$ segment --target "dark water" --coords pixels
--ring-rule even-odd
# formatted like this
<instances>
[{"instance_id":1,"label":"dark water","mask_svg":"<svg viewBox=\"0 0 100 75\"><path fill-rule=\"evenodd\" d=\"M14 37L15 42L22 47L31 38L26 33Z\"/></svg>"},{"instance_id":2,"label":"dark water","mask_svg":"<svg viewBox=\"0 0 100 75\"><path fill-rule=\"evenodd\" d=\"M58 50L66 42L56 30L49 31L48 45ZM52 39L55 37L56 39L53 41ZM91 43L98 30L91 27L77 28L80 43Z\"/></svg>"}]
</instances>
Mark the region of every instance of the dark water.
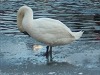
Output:
<instances>
[{"instance_id":1,"label":"dark water","mask_svg":"<svg viewBox=\"0 0 100 75\"><path fill-rule=\"evenodd\" d=\"M100 14L100 1L88 0L83 1L81 0L50 0L46 2L45 2L42 0L14 0L16 1L11 0L7 1L6 0L4 1L0 1L0 75L99 75L100 73L100 24L96 23L95 14ZM34 14L34 18L47 17L60 20L61 21L73 31L78 31L83 30L84 32L83 36L79 40L72 43L68 45L55 47L53 49L53 59L55 62L48 66L46 63L46 58L43 56L42 55L45 51L45 46L30 37L19 32L16 22L16 14L18 9L24 4L30 6L33 10ZM37 51L34 51L32 46L36 44L40 44L43 45L42 48ZM100 21L100 17L99 16L98 21Z\"/></svg>"}]
</instances>

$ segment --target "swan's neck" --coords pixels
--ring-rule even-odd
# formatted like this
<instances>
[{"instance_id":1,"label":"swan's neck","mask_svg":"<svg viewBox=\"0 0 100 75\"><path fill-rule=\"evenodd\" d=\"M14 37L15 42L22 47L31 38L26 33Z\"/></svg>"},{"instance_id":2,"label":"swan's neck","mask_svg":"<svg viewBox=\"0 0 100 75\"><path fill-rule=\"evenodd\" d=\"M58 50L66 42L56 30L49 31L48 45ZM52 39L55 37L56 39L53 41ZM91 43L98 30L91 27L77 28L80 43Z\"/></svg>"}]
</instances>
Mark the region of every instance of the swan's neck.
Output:
<instances>
[{"instance_id":1,"label":"swan's neck","mask_svg":"<svg viewBox=\"0 0 100 75\"><path fill-rule=\"evenodd\" d=\"M25 30L23 26L24 25L29 25L29 23L32 23L33 18L33 14L32 10L27 9L23 8L24 9L19 9L18 13L17 14L17 23L18 29L22 32L26 31Z\"/></svg>"}]
</instances>

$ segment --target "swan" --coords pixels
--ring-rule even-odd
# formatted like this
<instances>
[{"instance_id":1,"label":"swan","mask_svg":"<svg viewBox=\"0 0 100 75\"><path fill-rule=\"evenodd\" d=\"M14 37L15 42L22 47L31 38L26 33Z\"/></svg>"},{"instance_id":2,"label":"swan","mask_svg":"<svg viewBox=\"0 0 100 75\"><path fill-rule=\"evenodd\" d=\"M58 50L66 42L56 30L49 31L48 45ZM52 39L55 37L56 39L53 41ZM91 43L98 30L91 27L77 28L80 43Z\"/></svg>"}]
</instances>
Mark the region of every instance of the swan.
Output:
<instances>
[{"instance_id":1,"label":"swan","mask_svg":"<svg viewBox=\"0 0 100 75\"><path fill-rule=\"evenodd\" d=\"M19 31L24 33L26 32L33 38L38 41L43 43L47 45L46 49L47 49L45 54L46 58L50 61L52 61L52 47L55 46L65 45L70 43L78 39L82 36L83 32L83 31L76 32L72 32L67 26L60 21L55 19L47 18L43 18L33 19L33 12L31 8L25 5L21 7L20 7L17 13L17 26L19 30Z\"/></svg>"}]
</instances>

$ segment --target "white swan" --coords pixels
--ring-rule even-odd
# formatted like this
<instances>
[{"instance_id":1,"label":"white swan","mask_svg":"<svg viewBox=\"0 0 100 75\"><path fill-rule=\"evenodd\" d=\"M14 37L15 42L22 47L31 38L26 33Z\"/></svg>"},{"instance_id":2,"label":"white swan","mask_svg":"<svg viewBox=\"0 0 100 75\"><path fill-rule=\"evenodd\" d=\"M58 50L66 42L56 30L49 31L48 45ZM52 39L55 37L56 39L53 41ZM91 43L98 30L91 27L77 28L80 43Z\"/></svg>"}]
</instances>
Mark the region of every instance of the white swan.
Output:
<instances>
[{"instance_id":1,"label":"white swan","mask_svg":"<svg viewBox=\"0 0 100 75\"><path fill-rule=\"evenodd\" d=\"M74 41L75 40L79 39L82 35L83 33L82 31L78 32L73 32L64 24L58 20L53 19L49 18L45 18L33 19L33 12L31 8L27 6L23 6L19 8L17 15L17 23L18 29L22 32L26 32L32 37L38 41L39 41L47 45L47 49L46 54L47 59L48 59L50 55L50 61L52 61L52 46L55 46L68 44Z\"/></svg>"}]
</instances>

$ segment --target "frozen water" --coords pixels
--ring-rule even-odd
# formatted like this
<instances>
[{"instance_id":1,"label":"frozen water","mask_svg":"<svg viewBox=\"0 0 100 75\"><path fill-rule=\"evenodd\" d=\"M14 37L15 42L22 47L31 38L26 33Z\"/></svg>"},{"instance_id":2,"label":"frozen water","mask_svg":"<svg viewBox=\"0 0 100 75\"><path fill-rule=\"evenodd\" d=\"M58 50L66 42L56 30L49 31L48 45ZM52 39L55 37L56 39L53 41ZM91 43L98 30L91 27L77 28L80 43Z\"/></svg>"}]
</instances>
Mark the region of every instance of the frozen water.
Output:
<instances>
[{"instance_id":1,"label":"frozen water","mask_svg":"<svg viewBox=\"0 0 100 75\"><path fill-rule=\"evenodd\" d=\"M76 2L73 0L73 2L69 0L60 0L54 1L56 0L45 2L44 2L41 0L40 2L38 1L15 1L9 0L11 1L1 1L0 16L0 75L46 75L100 75L100 30L99 28L100 26L95 23L94 19L94 15L95 13L99 13L99 4L95 2L92 0L85 0L87 1L81 0L83 2L78 2L79 0ZM83 30L85 31L83 35L79 40L72 43L68 45L60 46L53 47L53 58L54 62L48 65L46 63L46 58L42 55L44 54L46 50L46 46L43 44L39 42L38 42L30 37L19 32L19 31L16 24L16 15L18 8L22 6L24 4L25 4L31 7L34 11L34 18L45 17L47 17L57 19L61 21L67 25L72 31L76 31ZM35 50L34 47L34 45L40 45L41 47ZM95 32L95 30L97 31L99 32Z\"/></svg>"}]
</instances>

